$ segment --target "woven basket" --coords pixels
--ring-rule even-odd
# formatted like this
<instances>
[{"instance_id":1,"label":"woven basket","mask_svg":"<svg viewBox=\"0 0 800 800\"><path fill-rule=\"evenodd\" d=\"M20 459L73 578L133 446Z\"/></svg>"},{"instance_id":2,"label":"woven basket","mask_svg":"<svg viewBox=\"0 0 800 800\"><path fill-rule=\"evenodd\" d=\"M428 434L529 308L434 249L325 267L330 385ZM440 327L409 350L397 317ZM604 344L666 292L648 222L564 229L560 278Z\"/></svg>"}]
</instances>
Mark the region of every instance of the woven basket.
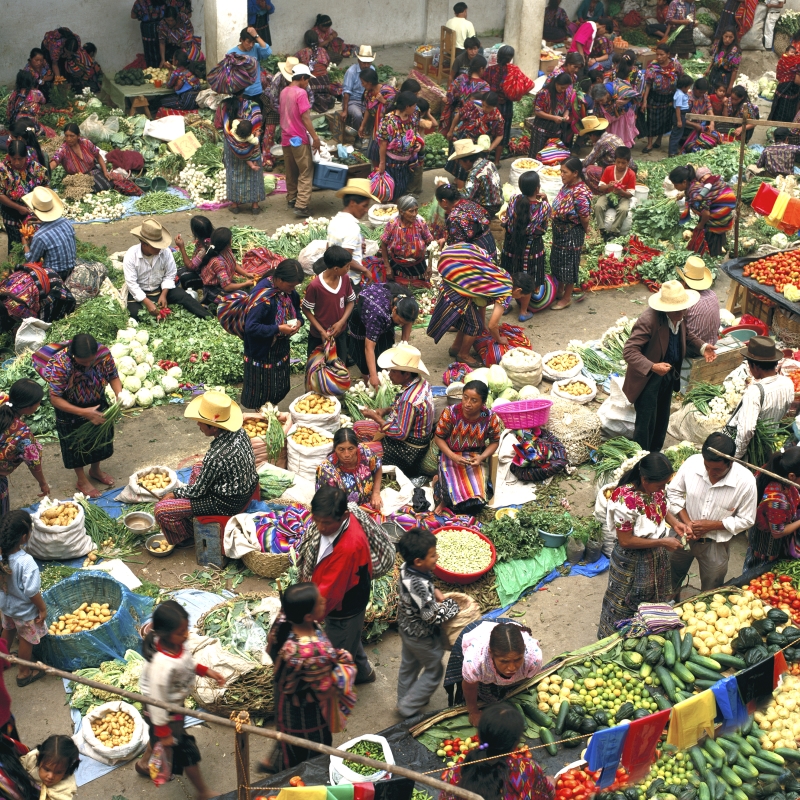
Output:
<instances>
[{"instance_id":1,"label":"woven basket","mask_svg":"<svg viewBox=\"0 0 800 800\"><path fill-rule=\"evenodd\" d=\"M791 37L789 34L782 31L775 31L773 39L773 52L779 56L783 55L785 51L791 42Z\"/></svg>"},{"instance_id":2,"label":"woven basket","mask_svg":"<svg viewBox=\"0 0 800 800\"><path fill-rule=\"evenodd\" d=\"M289 554L283 554L263 553L254 551L243 555L242 560L246 567L259 576L267 578L276 578L283 574L291 565L291 560Z\"/></svg>"},{"instance_id":3,"label":"woven basket","mask_svg":"<svg viewBox=\"0 0 800 800\"><path fill-rule=\"evenodd\" d=\"M800 316L790 313L779 307L775 311L773 318L772 328L776 338L780 339L784 344L794 348L800 347Z\"/></svg>"},{"instance_id":4,"label":"woven basket","mask_svg":"<svg viewBox=\"0 0 800 800\"><path fill-rule=\"evenodd\" d=\"M599 416L589 408L555 398L546 427L565 447L569 463L575 467L587 462L590 458L590 452L598 447L601 441L601 422Z\"/></svg>"}]
</instances>

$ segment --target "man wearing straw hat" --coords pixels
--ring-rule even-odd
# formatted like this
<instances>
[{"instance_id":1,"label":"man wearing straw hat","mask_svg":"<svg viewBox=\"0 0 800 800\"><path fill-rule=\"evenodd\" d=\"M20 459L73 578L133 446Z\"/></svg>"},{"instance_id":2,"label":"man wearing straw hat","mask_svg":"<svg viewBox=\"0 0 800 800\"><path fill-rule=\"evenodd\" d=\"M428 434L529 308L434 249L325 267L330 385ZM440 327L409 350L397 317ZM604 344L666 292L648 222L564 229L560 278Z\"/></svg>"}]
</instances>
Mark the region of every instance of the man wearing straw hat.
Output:
<instances>
[{"instance_id":1,"label":"man wearing straw hat","mask_svg":"<svg viewBox=\"0 0 800 800\"><path fill-rule=\"evenodd\" d=\"M365 69L374 69L373 63L375 59L371 46L367 45L361 45L356 56L357 62L349 67L345 73L343 81L341 119L358 131L362 123L365 109L363 100L364 90L360 80L360 72Z\"/></svg>"},{"instance_id":2,"label":"man wearing straw hat","mask_svg":"<svg viewBox=\"0 0 800 800\"><path fill-rule=\"evenodd\" d=\"M369 270L362 265L365 247L364 237L358 222L367 215L371 202L377 203L381 202L372 194L369 179L356 178L348 180L346 186L336 192L337 197L342 198L343 210L339 212L330 220L327 230L327 246L339 245L349 251L354 258L348 275L357 293L362 280L369 281Z\"/></svg>"},{"instance_id":3,"label":"man wearing straw hat","mask_svg":"<svg viewBox=\"0 0 800 800\"><path fill-rule=\"evenodd\" d=\"M702 341L690 332L683 323L687 309L696 303L699 297L696 291L686 289L677 281L666 281L656 294L649 296L649 306L638 319L624 348L623 357L628 366L623 385L623 392L636 409L634 440L645 450L653 452L662 450L668 427L672 393L679 389L681 365L687 353L697 356L702 354L710 364L716 357L715 346Z\"/></svg>"},{"instance_id":4,"label":"man wearing straw hat","mask_svg":"<svg viewBox=\"0 0 800 800\"><path fill-rule=\"evenodd\" d=\"M76 239L72 223L63 217L64 207L62 201L52 189L45 187L35 187L32 192L23 196L22 200L42 223L32 237L23 236L22 241L25 251L25 262L42 262L46 268L54 271L65 281L74 270L76 259Z\"/></svg>"},{"instance_id":5,"label":"man wearing straw hat","mask_svg":"<svg viewBox=\"0 0 800 800\"><path fill-rule=\"evenodd\" d=\"M687 330L695 335L702 341L716 344L719 338L720 320L719 301L715 292L710 288L714 280L713 275L702 259L696 256L689 256L686 261L683 270L676 268L677 273L682 283L689 289L695 290L699 295L698 303L688 309L685 318Z\"/></svg>"}]
</instances>

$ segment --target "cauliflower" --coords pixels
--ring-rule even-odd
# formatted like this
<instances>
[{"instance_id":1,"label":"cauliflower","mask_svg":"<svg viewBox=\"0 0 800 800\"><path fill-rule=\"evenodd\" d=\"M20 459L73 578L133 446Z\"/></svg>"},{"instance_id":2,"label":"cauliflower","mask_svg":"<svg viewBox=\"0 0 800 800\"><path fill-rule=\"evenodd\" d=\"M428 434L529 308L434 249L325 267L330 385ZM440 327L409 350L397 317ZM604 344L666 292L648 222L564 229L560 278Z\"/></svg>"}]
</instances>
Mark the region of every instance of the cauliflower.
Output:
<instances>
[{"instance_id":1,"label":"cauliflower","mask_svg":"<svg viewBox=\"0 0 800 800\"><path fill-rule=\"evenodd\" d=\"M123 388L119 396L119 399L123 409L128 409L132 408L135 404L135 398L133 394L127 389Z\"/></svg>"},{"instance_id":2,"label":"cauliflower","mask_svg":"<svg viewBox=\"0 0 800 800\"><path fill-rule=\"evenodd\" d=\"M178 366L172 367L167 371L167 375L172 378L181 379L182 377L182 369Z\"/></svg>"},{"instance_id":3,"label":"cauliflower","mask_svg":"<svg viewBox=\"0 0 800 800\"><path fill-rule=\"evenodd\" d=\"M134 375L129 375L125 377L123 383L123 387L131 393L136 394L142 387L141 380Z\"/></svg>"},{"instance_id":4,"label":"cauliflower","mask_svg":"<svg viewBox=\"0 0 800 800\"><path fill-rule=\"evenodd\" d=\"M115 342L109 349L112 356L116 361L123 357L128 355L130 351L130 347L122 342Z\"/></svg>"},{"instance_id":5,"label":"cauliflower","mask_svg":"<svg viewBox=\"0 0 800 800\"><path fill-rule=\"evenodd\" d=\"M163 400L165 397L165 392L163 388L159 384L154 384L150 390L154 400Z\"/></svg>"},{"instance_id":6,"label":"cauliflower","mask_svg":"<svg viewBox=\"0 0 800 800\"><path fill-rule=\"evenodd\" d=\"M137 363L131 356L127 355L119 359L117 366L118 371L122 376L135 374Z\"/></svg>"},{"instance_id":7,"label":"cauliflower","mask_svg":"<svg viewBox=\"0 0 800 800\"><path fill-rule=\"evenodd\" d=\"M147 344L149 340L149 334L147 330L144 329L136 331L134 339L143 345Z\"/></svg>"},{"instance_id":8,"label":"cauliflower","mask_svg":"<svg viewBox=\"0 0 800 800\"><path fill-rule=\"evenodd\" d=\"M176 392L179 388L179 381L174 377L168 374L161 379L161 385L165 392L169 394Z\"/></svg>"}]
</instances>

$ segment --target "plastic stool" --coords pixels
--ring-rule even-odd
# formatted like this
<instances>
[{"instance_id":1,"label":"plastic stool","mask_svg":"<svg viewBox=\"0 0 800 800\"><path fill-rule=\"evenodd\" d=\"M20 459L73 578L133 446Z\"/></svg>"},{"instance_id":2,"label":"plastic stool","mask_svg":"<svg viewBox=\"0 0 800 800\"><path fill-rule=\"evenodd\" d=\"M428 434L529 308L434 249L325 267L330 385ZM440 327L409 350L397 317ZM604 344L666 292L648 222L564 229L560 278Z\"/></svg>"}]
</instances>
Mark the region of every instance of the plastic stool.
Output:
<instances>
[{"instance_id":1,"label":"plastic stool","mask_svg":"<svg viewBox=\"0 0 800 800\"><path fill-rule=\"evenodd\" d=\"M223 569L229 560L224 552L223 545L224 530L231 516L213 515L202 515L193 518L193 525L196 553L196 562L202 566L211 565ZM252 496L242 511L246 509L251 501L260 499L260 487L258 484Z\"/></svg>"}]
</instances>

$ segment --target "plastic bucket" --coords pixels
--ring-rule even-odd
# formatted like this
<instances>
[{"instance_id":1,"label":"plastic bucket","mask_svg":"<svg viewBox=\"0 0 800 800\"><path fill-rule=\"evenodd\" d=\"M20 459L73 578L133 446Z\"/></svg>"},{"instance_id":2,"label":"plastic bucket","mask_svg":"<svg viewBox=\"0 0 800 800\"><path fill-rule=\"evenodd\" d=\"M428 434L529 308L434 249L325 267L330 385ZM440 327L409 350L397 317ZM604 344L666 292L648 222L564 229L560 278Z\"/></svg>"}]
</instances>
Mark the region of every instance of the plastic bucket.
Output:
<instances>
[{"instance_id":1,"label":"plastic bucket","mask_svg":"<svg viewBox=\"0 0 800 800\"><path fill-rule=\"evenodd\" d=\"M612 257L618 260L622 258L623 246L619 244L611 242L605 245L605 256Z\"/></svg>"},{"instance_id":2,"label":"plastic bucket","mask_svg":"<svg viewBox=\"0 0 800 800\"><path fill-rule=\"evenodd\" d=\"M647 200L649 196L649 186L637 184L635 187L634 196L637 202L643 202Z\"/></svg>"}]
</instances>

